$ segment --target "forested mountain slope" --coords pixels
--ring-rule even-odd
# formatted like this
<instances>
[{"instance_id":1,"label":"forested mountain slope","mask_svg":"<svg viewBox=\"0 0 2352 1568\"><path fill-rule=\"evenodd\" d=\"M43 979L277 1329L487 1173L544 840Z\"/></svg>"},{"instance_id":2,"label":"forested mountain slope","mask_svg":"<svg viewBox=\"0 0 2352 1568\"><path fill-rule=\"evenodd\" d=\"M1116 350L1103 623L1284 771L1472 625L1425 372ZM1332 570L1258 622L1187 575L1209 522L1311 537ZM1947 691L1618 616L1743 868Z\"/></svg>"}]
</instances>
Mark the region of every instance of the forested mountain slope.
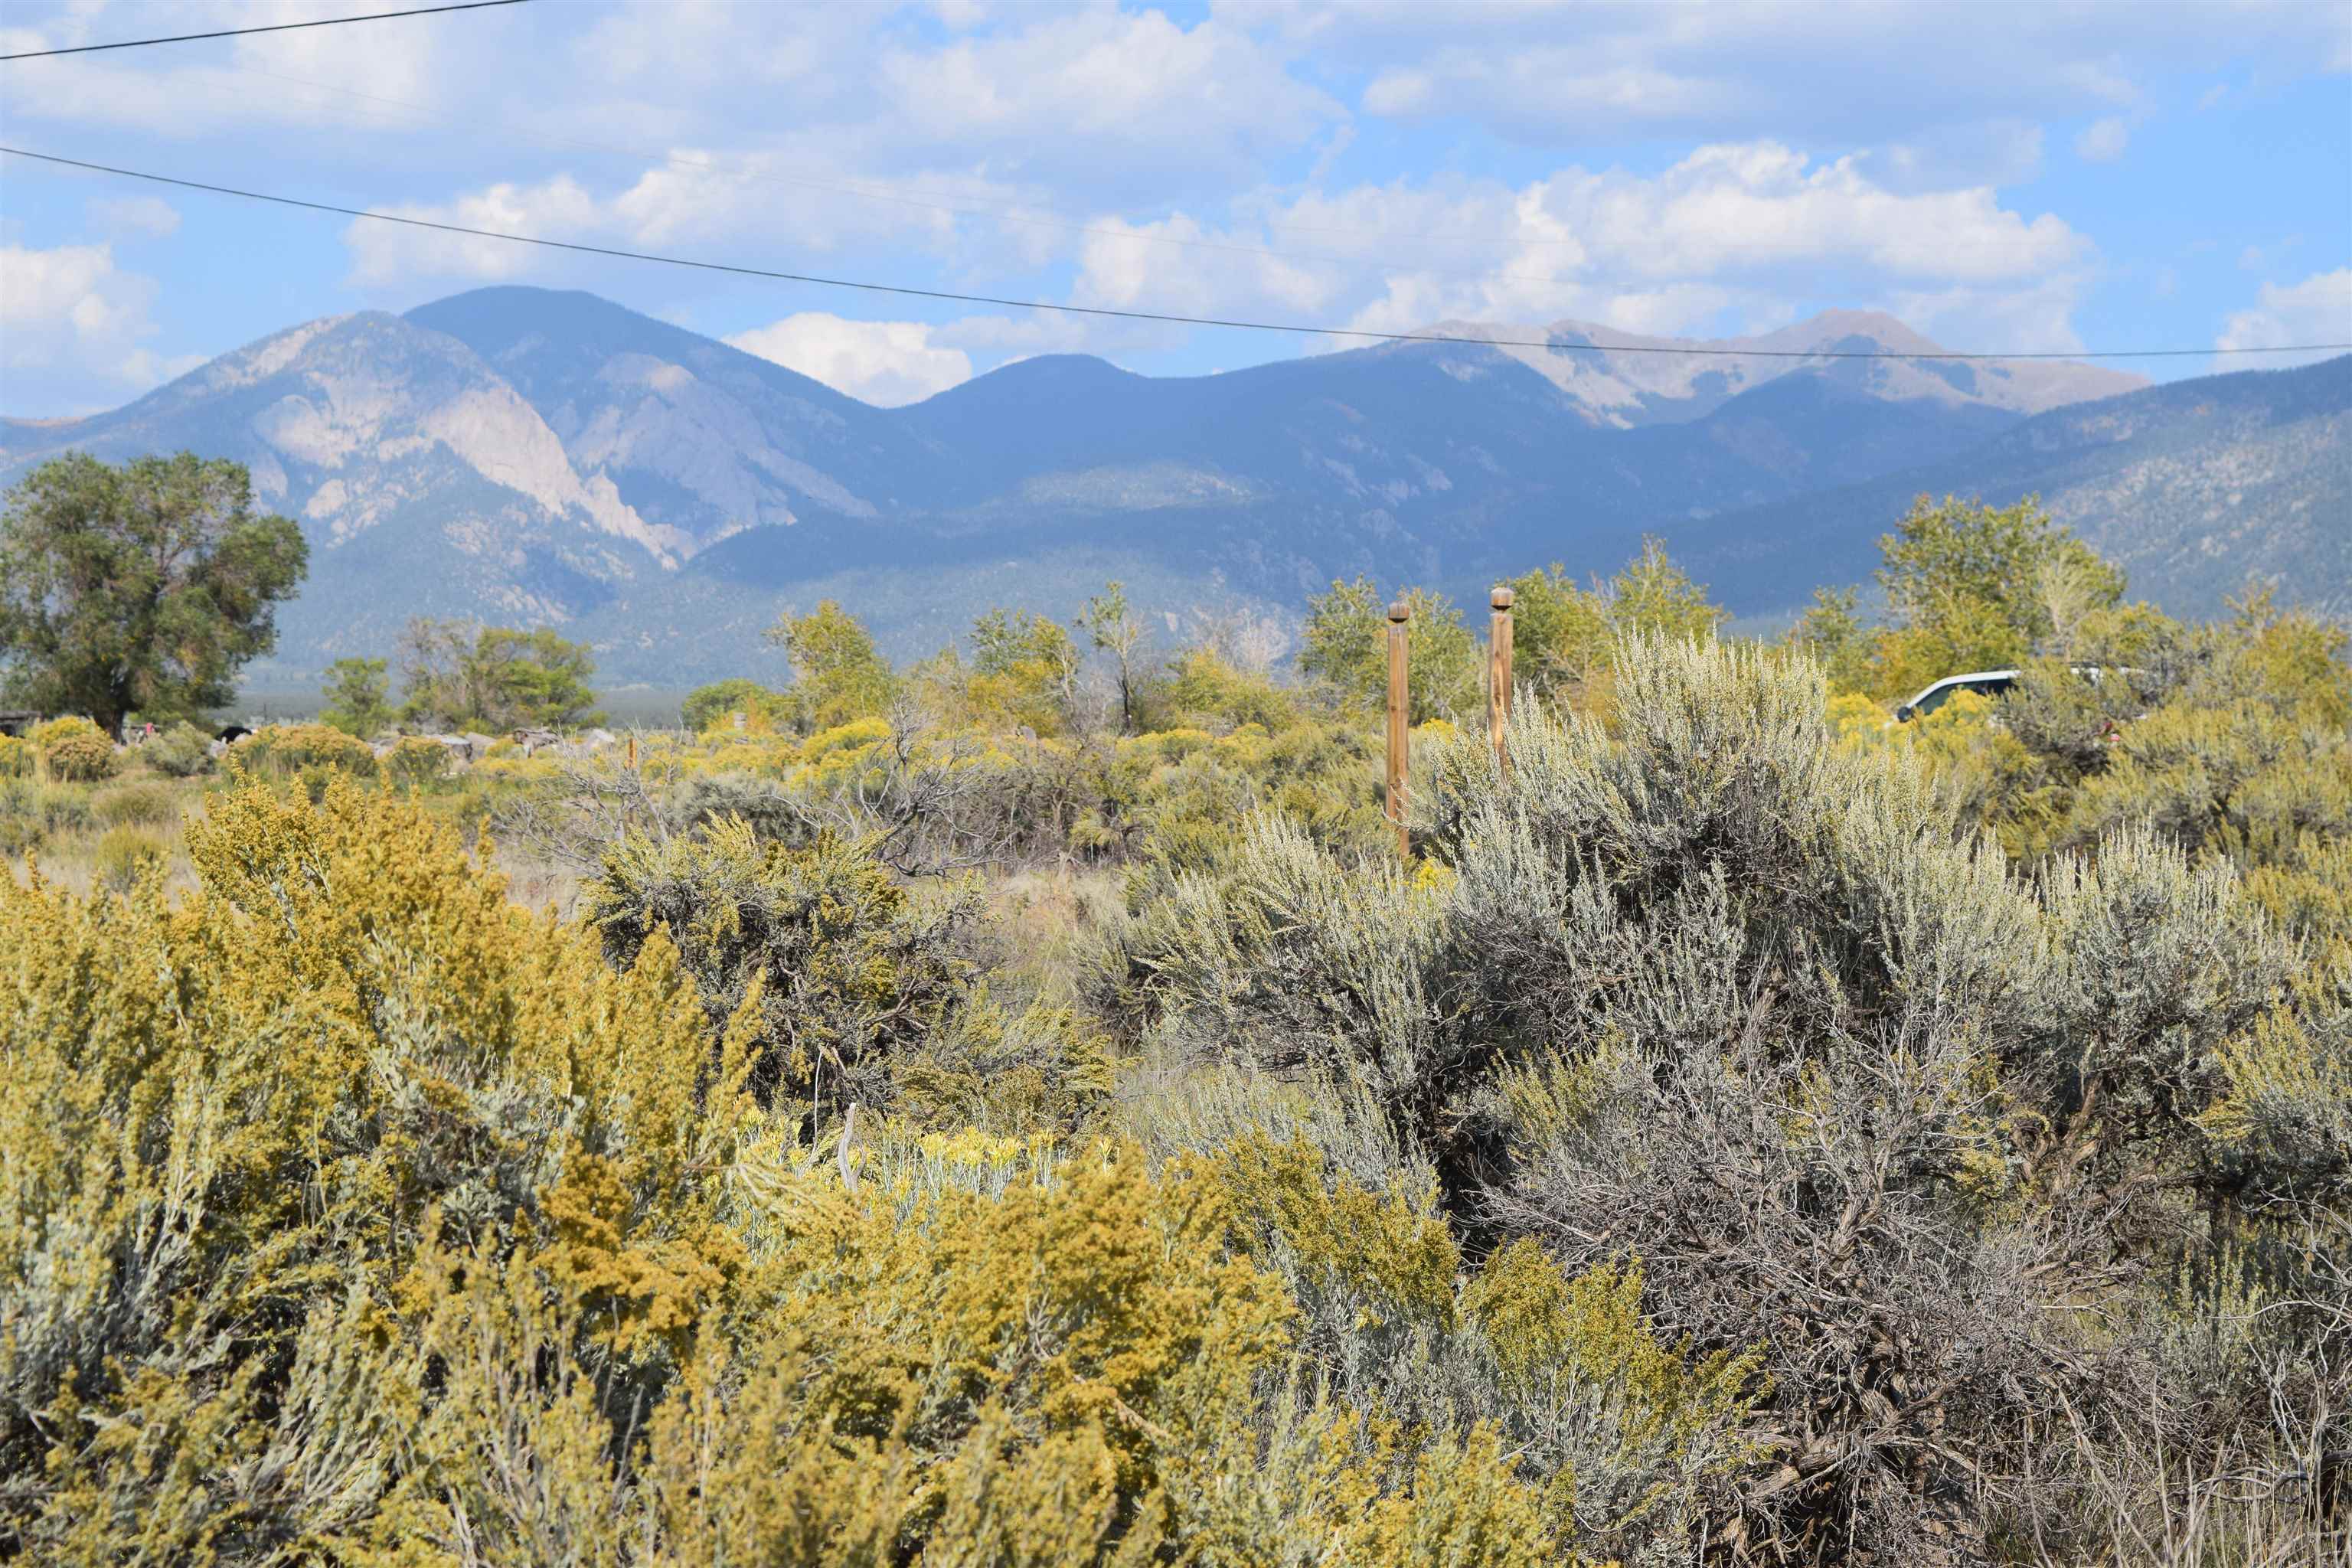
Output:
<instances>
[{"instance_id":1,"label":"forested mountain slope","mask_svg":"<svg viewBox=\"0 0 2352 1568\"><path fill-rule=\"evenodd\" d=\"M2344 368L2225 378L2076 404L2134 381L2093 367L1769 357L1932 348L1890 317L1836 311L1705 357L1639 353L1670 344L1568 321L1539 329L1451 322L1448 332L1512 342L1396 342L1197 378L1145 378L1089 357L1049 356L1009 364L909 408L877 409L768 361L584 294L498 287L393 315L367 312L300 325L222 358L120 410L78 421L0 421L0 481L69 447L110 458L186 447L249 463L262 500L300 520L313 545L311 580L287 614L272 674L301 678L337 656L381 651L416 613L558 626L593 643L607 678L673 685L767 666L756 635L782 607L840 596L900 656L934 648L998 601L1063 616L1112 575L1173 634L1192 615L1294 616L1305 594L1354 573L1473 591L1486 575L1558 559L1580 574L1617 566L1646 531L1663 535L1740 613L1774 612L1847 576L1917 489L2007 494L2037 487L2160 597L2200 606L2243 567L2342 584L2344 411Z\"/></svg>"},{"instance_id":2,"label":"forested mountain slope","mask_svg":"<svg viewBox=\"0 0 2352 1568\"><path fill-rule=\"evenodd\" d=\"M1874 563L1876 540L1917 494L1979 496L1999 505L2035 493L2051 513L2128 572L2132 591L2181 615L2212 616L2252 581L2274 584L2282 598L2337 614L2352 608L2352 354L2292 370L2243 372L2189 380L2044 413L1951 458L1831 491L1724 514L1685 535L1685 553L1699 574L1714 576L1733 597L1800 604L1818 583L1861 579Z\"/></svg>"}]
</instances>

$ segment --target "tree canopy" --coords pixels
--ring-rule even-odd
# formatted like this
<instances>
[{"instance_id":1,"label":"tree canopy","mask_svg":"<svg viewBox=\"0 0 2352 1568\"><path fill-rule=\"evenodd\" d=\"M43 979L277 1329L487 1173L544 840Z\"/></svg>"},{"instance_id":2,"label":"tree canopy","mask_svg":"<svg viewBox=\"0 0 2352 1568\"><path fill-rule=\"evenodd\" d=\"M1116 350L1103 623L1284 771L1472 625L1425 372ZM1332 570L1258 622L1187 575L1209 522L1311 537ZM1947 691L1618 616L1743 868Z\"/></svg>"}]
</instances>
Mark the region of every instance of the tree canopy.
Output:
<instances>
[{"instance_id":1,"label":"tree canopy","mask_svg":"<svg viewBox=\"0 0 2352 1568\"><path fill-rule=\"evenodd\" d=\"M769 641L784 646L797 677L793 689L805 704L809 721L820 730L835 727L859 716L883 711L888 705L895 683L889 663L879 654L868 631L835 601L827 599L808 616L785 615L765 634Z\"/></svg>"},{"instance_id":2,"label":"tree canopy","mask_svg":"<svg viewBox=\"0 0 2352 1568\"><path fill-rule=\"evenodd\" d=\"M555 727L600 721L589 683L595 671L592 651L585 644L569 642L546 627L530 630L480 626L469 621L412 619L402 638L401 658L404 686L404 717L413 721L433 721L455 728L478 726L490 731Z\"/></svg>"},{"instance_id":3,"label":"tree canopy","mask_svg":"<svg viewBox=\"0 0 2352 1568\"><path fill-rule=\"evenodd\" d=\"M383 658L349 658L334 661L330 669L320 721L358 738L373 737L391 724L398 715L389 700L388 662Z\"/></svg>"},{"instance_id":4,"label":"tree canopy","mask_svg":"<svg viewBox=\"0 0 2352 1568\"><path fill-rule=\"evenodd\" d=\"M1310 597L1299 665L1302 672L1334 688L1345 701L1370 707L1381 705L1387 689L1387 607L1371 580L1360 575L1349 582L1334 581L1328 592ZM1433 717L1466 714L1478 705L1483 668L1478 650L1459 610L1445 595L1414 586L1398 595L1409 606L1408 673L1412 721L1417 723Z\"/></svg>"},{"instance_id":5,"label":"tree canopy","mask_svg":"<svg viewBox=\"0 0 2352 1568\"><path fill-rule=\"evenodd\" d=\"M118 734L128 713L165 720L194 715L233 700L237 669L276 645L275 606L294 594L307 570L307 546L297 524L283 516L254 513L248 471L240 463L182 454L138 458L118 468L79 452L42 464L10 491L0 521L0 652L9 700L47 711L84 713Z\"/></svg>"},{"instance_id":6,"label":"tree canopy","mask_svg":"<svg viewBox=\"0 0 2352 1568\"><path fill-rule=\"evenodd\" d=\"M1791 634L1791 641L1820 660L1836 688L1889 700L1904 698L1942 676L2021 666L2038 655L2093 663L2136 664L2148 657L2151 606L2124 606L2125 576L2049 516L2031 495L2006 508L1948 496L1939 501L1922 494L1894 532L1881 536L1882 565L1876 574L1884 600L1884 625L1864 616L1858 589L1822 589Z\"/></svg>"}]
</instances>

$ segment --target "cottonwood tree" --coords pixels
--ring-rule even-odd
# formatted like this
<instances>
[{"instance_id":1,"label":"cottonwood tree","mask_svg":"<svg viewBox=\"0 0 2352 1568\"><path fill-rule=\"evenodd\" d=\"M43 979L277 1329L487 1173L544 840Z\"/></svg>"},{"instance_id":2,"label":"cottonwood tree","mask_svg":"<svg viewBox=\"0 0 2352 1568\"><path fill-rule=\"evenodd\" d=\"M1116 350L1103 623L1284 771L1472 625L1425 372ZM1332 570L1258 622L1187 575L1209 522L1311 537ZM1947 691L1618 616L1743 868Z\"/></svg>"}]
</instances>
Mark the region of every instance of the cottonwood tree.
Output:
<instances>
[{"instance_id":1,"label":"cottonwood tree","mask_svg":"<svg viewBox=\"0 0 2352 1568\"><path fill-rule=\"evenodd\" d=\"M1580 686L1609 667L1622 637L1628 634L1663 637L1672 640L1713 637L1728 614L1708 600L1705 587L1692 581L1654 538L1645 538L1641 552L1612 578L1580 588L1559 563L1509 580L1514 592L1515 656L1518 678L1543 691L1563 691Z\"/></svg>"},{"instance_id":2,"label":"cottonwood tree","mask_svg":"<svg viewBox=\"0 0 2352 1568\"><path fill-rule=\"evenodd\" d=\"M804 702L808 721L820 731L887 710L897 684L888 661L878 652L867 629L830 598L807 616L784 615L764 634L767 641L783 646L792 660L796 678L793 691Z\"/></svg>"},{"instance_id":3,"label":"cottonwood tree","mask_svg":"<svg viewBox=\"0 0 2352 1568\"><path fill-rule=\"evenodd\" d=\"M1381 705L1387 689L1387 608L1372 581L1360 575L1349 582L1334 581L1328 592L1310 597L1299 665L1307 675L1328 684L1346 701L1366 707ZM1483 662L1457 606L1444 595L1415 586L1400 595L1412 612L1408 626L1408 667L1412 721L1470 712L1479 705Z\"/></svg>"},{"instance_id":4,"label":"cottonwood tree","mask_svg":"<svg viewBox=\"0 0 2352 1568\"><path fill-rule=\"evenodd\" d=\"M117 468L79 452L42 464L10 491L0 521L0 658L7 666L4 689L15 702L50 711L84 713L115 734L133 710L152 719L184 718L231 701L236 670L276 645L275 606L295 592L307 570L307 546L297 525L286 517L253 511L249 476L243 464L184 453L141 458Z\"/></svg>"},{"instance_id":5,"label":"cottonwood tree","mask_svg":"<svg viewBox=\"0 0 2352 1568\"><path fill-rule=\"evenodd\" d=\"M1089 633L1094 647L1110 653L1116 662L1123 732L1132 732L1136 727L1136 687L1133 666L1133 653L1144 637L1145 626L1132 615L1120 581L1108 581L1103 593L1089 600L1078 617L1078 625Z\"/></svg>"},{"instance_id":6,"label":"cottonwood tree","mask_svg":"<svg viewBox=\"0 0 2352 1568\"><path fill-rule=\"evenodd\" d=\"M494 731L528 727L551 728L601 721L589 684L594 670L593 653L586 644L570 642L547 628L530 630L482 626L468 621L417 617L409 623L399 646L404 689L403 718L456 728L477 726Z\"/></svg>"},{"instance_id":7,"label":"cottonwood tree","mask_svg":"<svg viewBox=\"0 0 2352 1568\"><path fill-rule=\"evenodd\" d=\"M1050 618L1024 610L1010 610L992 608L975 620L971 635L973 654L968 694L974 706L1044 733L1076 726L1080 652L1066 628Z\"/></svg>"},{"instance_id":8,"label":"cottonwood tree","mask_svg":"<svg viewBox=\"0 0 2352 1568\"><path fill-rule=\"evenodd\" d=\"M1938 501L1922 494L1894 532L1880 537L1883 564L1876 574L1885 602L1887 624L1873 630L1863 624L1853 592L1819 594L1791 638L1824 661L1838 684L1885 698L1900 698L1941 677L1967 671L2022 665L2038 653L2087 654L2082 629L2113 612L2123 599L2125 576L2050 517L2030 495L2006 509L1948 496Z\"/></svg>"},{"instance_id":9,"label":"cottonwood tree","mask_svg":"<svg viewBox=\"0 0 2352 1568\"><path fill-rule=\"evenodd\" d=\"M398 715L389 700L388 661L383 658L350 658L337 660L331 665L323 695L326 700L320 714L320 721L355 737L369 738L385 729Z\"/></svg>"}]
</instances>

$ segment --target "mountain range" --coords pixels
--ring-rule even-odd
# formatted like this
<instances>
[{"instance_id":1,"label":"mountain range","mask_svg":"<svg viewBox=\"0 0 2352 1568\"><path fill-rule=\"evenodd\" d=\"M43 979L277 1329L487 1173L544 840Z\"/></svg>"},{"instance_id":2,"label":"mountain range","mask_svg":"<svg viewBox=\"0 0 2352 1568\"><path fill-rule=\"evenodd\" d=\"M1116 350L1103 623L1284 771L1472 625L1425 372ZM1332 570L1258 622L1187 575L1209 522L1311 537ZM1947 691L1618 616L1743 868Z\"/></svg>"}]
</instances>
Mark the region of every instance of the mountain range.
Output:
<instances>
[{"instance_id":1,"label":"mountain range","mask_svg":"<svg viewBox=\"0 0 2352 1568\"><path fill-rule=\"evenodd\" d=\"M995 603L1066 616L1112 576L1175 637L1202 620L1252 620L1279 634L1315 590L1356 573L1476 595L1489 576L1553 561L1606 574L1654 532L1738 614L1768 617L1801 605L1816 584L1861 579L1913 493L1952 490L2003 502L2029 490L2135 574L2136 586L2179 611L2208 612L2254 572L2325 607L2352 607L2352 361L2149 386L2134 375L2061 361L1958 362L1834 357L1936 347L1886 315L1836 310L1758 338L1682 343L1566 321L1544 328L1446 321L1431 332L1460 342L1389 343L1202 377L1148 378L1083 355L1021 360L907 408L875 408L777 364L585 294L495 287L394 314L370 311L303 323L220 358L120 409L78 420L0 420L0 482L72 447L110 459L186 448L247 462L262 502L299 520L312 544L311 574L258 679L300 679L339 656L383 654L416 613L555 626L594 645L605 679L675 688L721 675L781 673L758 635L781 611L838 597L898 657L934 650Z\"/></svg>"}]
</instances>

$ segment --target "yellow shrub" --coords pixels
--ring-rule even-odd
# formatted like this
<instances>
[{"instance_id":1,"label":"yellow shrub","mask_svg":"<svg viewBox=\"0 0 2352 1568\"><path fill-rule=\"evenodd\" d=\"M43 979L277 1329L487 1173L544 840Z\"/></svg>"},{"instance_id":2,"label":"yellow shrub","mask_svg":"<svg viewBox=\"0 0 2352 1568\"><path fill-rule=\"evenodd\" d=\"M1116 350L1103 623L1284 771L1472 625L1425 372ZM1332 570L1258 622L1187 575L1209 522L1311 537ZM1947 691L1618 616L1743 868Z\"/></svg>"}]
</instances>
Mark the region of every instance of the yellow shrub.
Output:
<instances>
[{"instance_id":1,"label":"yellow shrub","mask_svg":"<svg viewBox=\"0 0 2352 1568\"><path fill-rule=\"evenodd\" d=\"M888 721L877 717L867 717L819 731L810 736L799 745L799 759L803 762L814 762L831 753L860 750L870 744L888 740L892 732Z\"/></svg>"},{"instance_id":2,"label":"yellow shrub","mask_svg":"<svg viewBox=\"0 0 2352 1568\"><path fill-rule=\"evenodd\" d=\"M452 769L452 752L437 741L420 736L404 736L394 742L391 750L379 763L383 770L388 776L404 783L421 784L436 781L446 776Z\"/></svg>"},{"instance_id":3,"label":"yellow shrub","mask_svg":"<svg viewBox=\"0 0 2352 1568\"><path fill-rule=\"evenodd\" d=\"M1192 728L1181 728L1142 733L1123 739L1117 745L1121 758L1139 757L1156 762L1175 762L1214 744L1213 738L1206 731Z\"/></svg>"},{"instance_id":4,"label":"yellow shrub","mask_svg":"<svg viewBox=\"0 0 2352 1568\"><path fill-rule=\"evenodd\" d=\"M0 734L0 778L18 778L29 776L33 772L36 749L30 742L21 737Z\"/></svg>"},{"instance_id":5,"label":"yellow shrub","mask_svg":"<svg viewBox=\"0 0 2352 1568\"><path fill-rule=\"evenodd\" d=\"M36 724L26 733L26 739L37 750L44 751L58 742L78 738L106 738L106 731L90 720L80 715L65 715Z\"/></svg>"},{"instance_id":6,"label":"yellow shrub","mask_svg":"<svg viewBox=\"0 0 2352 1568\"><path fill-rule=\"evenodd\" d=\"M252 771L278 777L292 776L308 768L331 768L362 778L375 776L376 757L368 743L325 724L269 725L237 739L229 749L229 755Z\"/></svg>"},{"instance_id":7,"label":"yellow shrub","mask_svg":"<svg viewBox=\"0 0 2352 1568\"><path fill-rule=\"evenodd\" d=\"M144 874L162 866L168 854L168 845L162 836L142 826L123 826L111 827L100 837L92 852L91 868L93 879L101 886L115 891L128 891Z\"/></svg>"},{"instance_id":8,"label":"yellow shrub","mask_svg":"<svg viewBox=\"0 0 2352 1568\"><path fill-rule=\"evenodd\" d=\"M0 1530L30 1561L205 1561L226 1540L296 1542L333 1561L497 1561L1104 1563L1216 1552L1222 1560L1528 1568L1565 1560L1569 1477L1531 1473L1493 1426L1423 1430L1319 1396L1292 1336L1298 1307L1268 1257L1300 1257L1421 1316L1457 1316L1458 1253L1430 1207L1343 1184L1328 1204L1319 1163L1268 1141L1156 1173L1132 1145L869 1129L858 1149L808 1143L800 1103L761 1111L747 1088L761 1028L761 981L715 1030L664 933L649 931L623 968L606 963L592 931L525 914L417 805L331 777L318 804L255 783L220 795L186 833L197 885L173 906L152 879L117 900L1 878L0 1161L0 1469L40 1481L0 1499Z\"/></svg>"},{"instance_id":9,"label":"yellow shrub","mask_svg":"<svg viewBox=\"0 0 2352 1568\"><path fill-rule=\"evenodd\" d=\"M26 736L40 755L42 765L51 778L70 783L97 783L113 775L121 763L110 738L91 721L77 716L66 716L37 725Z\"/></svg>"}]
</instances>

